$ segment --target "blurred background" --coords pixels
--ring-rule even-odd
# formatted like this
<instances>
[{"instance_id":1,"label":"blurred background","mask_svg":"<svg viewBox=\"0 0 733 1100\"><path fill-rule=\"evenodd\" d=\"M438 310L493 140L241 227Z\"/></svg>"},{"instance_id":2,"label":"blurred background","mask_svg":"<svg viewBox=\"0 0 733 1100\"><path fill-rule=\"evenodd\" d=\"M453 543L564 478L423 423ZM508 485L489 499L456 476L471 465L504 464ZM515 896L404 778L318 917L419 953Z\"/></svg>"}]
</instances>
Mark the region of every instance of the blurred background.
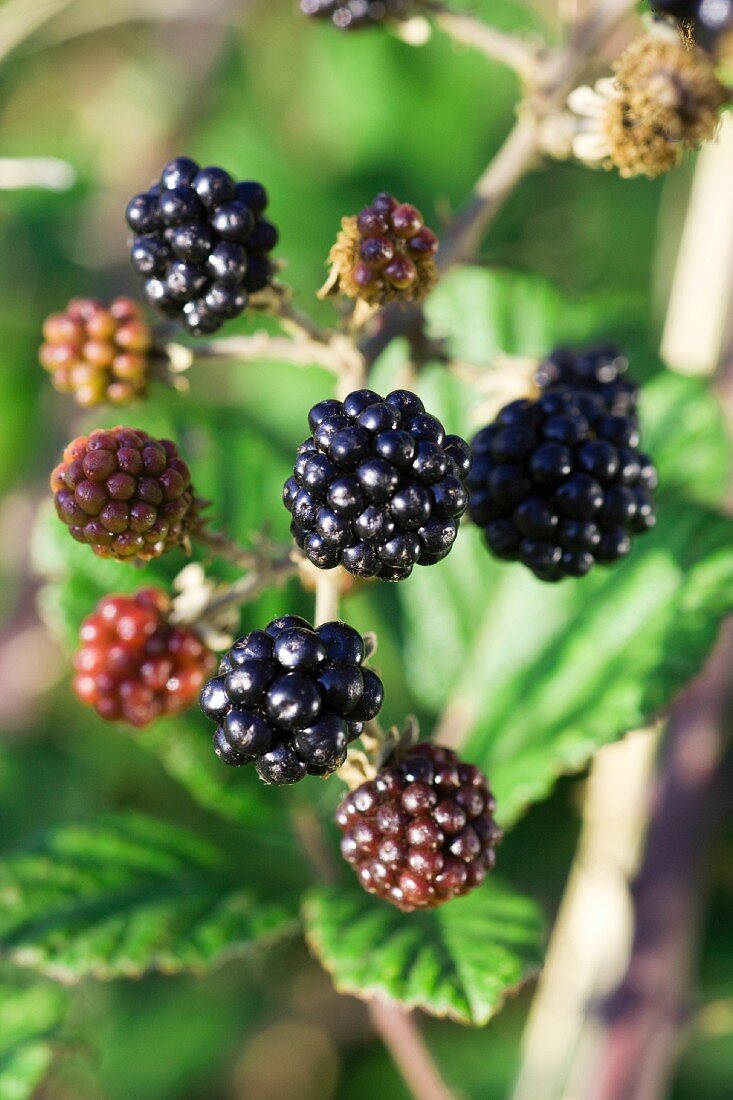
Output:
<instances>
[{"instance_id":1,"label":"blurred background","mask_svg":"<svg viewBox=\"0 0 733 1100\"><path fill-rule=\"evenodd\" d=\"M41 322L73 296L137 295L127 260L123 206L176 153L267 183L289 283L298 289L297 305L329 320L328 308L314 300L340 217L359 209L381 188L418 205L436 228L461 202L511 125L518 87L512 74L437 34L418 50L383 32L345 36L299 16L294 0L7 0L0 7L0 154L7 157L56 156L73 168L75 183L64 191L29 189L0 192L0 721L0 851L29 840L50 824L110 807L137 807L202 830L220 830L136 741L101 723L71 698L66 657L36 615L38 587L28 553L49 470L66 441L91 420L54 392L37 362ZM136 983L88 984L75 1002L73 1026L79 1043L57 1062L40 1095L46 1100L235 1100L245 1098L324 1100L408 1095L356 1000L340 997L302 945L293 944L261 958L233 963L203 979L151 977ZM485 263L543 274L571 297L594 293L622 303L612 335L645 354L657 347L692 173L689 163L654 184L554 162L525 180L496 221L484 246ZM733 1093L733 879L730 834L718 846L702 967L701 1004L672 1094L673 1100L727 1100ZM426 1020L425 1033L448 1077L475 1100L506 1096L518 1063L520 1035L533 991L527 989L482 1031ZM551 799L531 811L507 840L507 861L516 851L514 879L541 899L550 917L558 905L576 842L584 778L562 780ZM288 405L288 376L275 365L266 372L209 375L198 400L229 397L261 426L278 393L278 421L264 424L274 441L293 439L310 395L317 399L322 377L305 375L295 409ZM501 28L559 35L554 4L473 0L470 6ZM174 416L186 419L185 397L172 397ZM389 700L396 715L406 708L395 687Z\"/></svg>"}]
</instances>

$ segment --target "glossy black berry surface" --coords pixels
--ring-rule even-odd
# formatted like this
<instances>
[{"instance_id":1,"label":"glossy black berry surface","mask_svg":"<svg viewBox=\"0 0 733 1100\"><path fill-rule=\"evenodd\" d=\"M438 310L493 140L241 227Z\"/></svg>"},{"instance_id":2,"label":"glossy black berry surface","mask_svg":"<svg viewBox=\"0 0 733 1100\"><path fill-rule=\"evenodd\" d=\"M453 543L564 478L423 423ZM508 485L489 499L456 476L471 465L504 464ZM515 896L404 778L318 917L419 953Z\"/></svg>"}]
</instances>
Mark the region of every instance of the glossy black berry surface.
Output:
<instances>
[{"instance_id":1,"label":"glossy black berry surface","mask_svg":"<svg viewBox=\"0 0 733 1100\"><path fill-rule=\"evenodd\" d=\"M556 348L540 366L535 376L535 382L543 392L569 387L576 390L594 393L602 398L609 412L614 415L631 416L637 412L639 386L627 374L629 361L622 350L614 345L605 344L581 350L566 348Z\"/></svg>"},{"instance_id":2,"label":"glossy black berry surface","mask_svg":"<svg viewBox=\"0 0 733 1100\"><path fill-rule=\"evenodd\" d=\"M283 500L292 517L291 532L314 566L329 569L341 564L354 575L395 581L407 578L415 564L432 565L448 555L468 500L465 478L470 466L470 448L459 436L447 435L440 421L426 413L420 398L408 391L394 391L384 398L369 389L351 392L343 402L328 399L311 408L309 419L312 435L300 445L292 477L284 485Z\"/></svg>"},{"instance_id":3,"label":"glossy black berry surface","mask_svg":"<svg viewBox=\"0 0 733 1100\"><path fill-rule=\"evenodd\" d=\"M249 295L265 288L271 282L273 271L268 255L278 241L277 229L263 217L268 202L264 187L253 181L237 182L219 167L203 167L188 158L178 157L165 166L158 183L130 201L125 215L134 234L130 250L131 264L143 280L147 301L168 317L178 319L193 336L213 333L227 321L241 314L248 304Z\"/></svg>"},{"instance_id":4,"label":"glossy black berry surface","mask_svg":"<svg viewBox=\"0 0 733 1100\"><path fill-rule=\"evenodd\" d=\"M343 622L329 622L315 629L299 616L286 616L269 623L263 631L253 631L237 641L221 661L218 675L207 682L201 694L201 710L218 725L214 737L214 749L222 761L234 767L254 763L261 778L268 784L283 785L296 782L308 775L326 776L345 762L348 743L361 734L364 723L378 715L383 699L383 686L377 674L365 666L366 646L361 634Z\"/></svg>"},{"instance_id":5,"label":"glossy black berry surface","mask_svg":"<svg viewBox=\"0 0 733 1100\"><path fill-rule=\"evenodd\" d=\"M669 17L675 20L687 30L691 30L695 41L708 50L715 50L719 40L733 31L733 0L651 0L650 7L655 14L662 17Z\"/></svg>"},{"instance_id":6,"label":"glossy black berry surface","mask_svg":"<svg viewBox=\"0 0 733 1100\"><path fill-rule=\"evenodd\" d=\"M595 564L610 564L630 553L633 538L655 525L654 491L658 483L657 472L649 456L639 450L639 427L635 414L621 415L610 411L606 399L594 390L556 387L534 400L517 400L504 407L495 421L480 431L473 440L473 465L468 479L471 517L483 530L489 549L500 559L523 562L540 580L551 581L586 575Z\"/></svg>"},{"instance_id":7,"label":"glossy black berry surface","mask_svg":"<svg viewBox=\"0 0 733 1100\"><path fill-rule=\"evenodd\" d=\"M329 20L340 30L356 30L378 25L389 19L404 19L414 12L416 6L414 0L300 0L301 12L310 17Z\"/></svg>"},{"instance_id":8,"label":"glossy black berry surface","mask_svg":"<svg viewBox=\"0 0 733 1100\"><path fill-rule=\"evenodd\" d=\"M432 909L468 892L482 883L495 862L495 849L502 835L493 819L494 801L483 774L475 766L462 762L452 750L424 742L411 748L404 757L381 770L374 779L361 785L343 798L335 818L342 833L341 850L345 859L352 864L363 888L407 912L417 909Z\"/></svg>"}]
</instances>

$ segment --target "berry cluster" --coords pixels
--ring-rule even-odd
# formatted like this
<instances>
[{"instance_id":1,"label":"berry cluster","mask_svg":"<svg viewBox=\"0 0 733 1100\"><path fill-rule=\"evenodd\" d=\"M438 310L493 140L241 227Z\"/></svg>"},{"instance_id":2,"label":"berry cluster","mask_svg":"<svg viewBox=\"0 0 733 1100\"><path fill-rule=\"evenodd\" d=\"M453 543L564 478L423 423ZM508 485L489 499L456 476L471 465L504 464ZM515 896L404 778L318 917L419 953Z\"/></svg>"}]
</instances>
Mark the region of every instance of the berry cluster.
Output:
<instances>
[{"instance_id":1,"label":"berry cluster","mask_svg":"<svg viewBox=\"0 0 733 1100\"><path fill-rule=\"evenodd\" d=\"M596 394L602 398L609 413L618 416L632 416L637 412L639 385L625 375L628 369L628 359L620 349L614 345L603 344L582 350L567 348L556 348L539 367L535 376L535 382L542 392L547 392L568 387L572 389Z\"/></svg>"},{"instance_id":2,"label":"berry cluster","mask_svg":"<svg viewBox=\"0 0 733 1100\"><path fill-rule=\"evenodd\" d=\"M602 396L590 389L558 388L543 394L538 400L517 400L504 407L495 421L480 431L473 441L473 466L469 476L470 512L474 522L483 528L489 548L501 559L522 561L541 580L552 581L588 573L595 563L609 564L629 553L632 535L646 531L656 523L652 494L657 485L657 473L649 457L638 450L639 432L636 416L611 413Z\"/></svg>"},{"instance_id":3,"label":"berry cluster","mask_svg":"<svg viewBox=\"0 0 733 1100\"><path fill-rule=\"evenodd\" d=\"M125 215L134 235L130 255L133 267L144 278L147 301L169 317L179 319L193 336L213 333L227 320L240 315L247 306L249 294L262 290L272 281L273 269L268 254L277 244L278 234L273 224L262 217L269 199L263 186L253 181L237 182L220 167L201 168L192 159L180 157L166 165L157 184L130 200Z\"/></svg>"},{"instance_id":4,"label":"berry cluster","mask_svg":"<svg viewBox=\"0 0 733 1100\"><path fill-rule=\"evenodd\" d=\"M415 10L415 0L300 0L301 11L307 16L324 19L330 19L337 28L345 30L355 30L377 25L389 19L405 19Z\"/></svg>"},{"instance_id":5,"label":"berry cluster","mask_svg":"<svg viewBox=\"0 0 733 1100\"><path fill-rule=\"evenodd\" d=\"M397 581L409 576L415 564L432 565L447 556L457 535L459 518L467 506L468 495L464 482L471 463L469 446L458 436L446 434L438 419L427 414L417 395L400 389L383 398L369 389L350 393L344 401L326 400L311 408L308 421L313 434L300 445L293 476L284 484L283 500L292 517L291 532L314 566L329 569L341 564L354 575Z\"/></svg>"},{"instance_id":6,"label":"berry cluster","mask_svg":"<svg viewBox=\"0 0 733 1100\"><path fill-rule=\"evenodd\" d=\"M205 715L218 724L213 743L218 756L229 765L240 766L254 761L259 775L268 784L284 785L300 781L307 774L325 776L339 768L346 760L347 744L360 735L364 722L375 718L383 702L383 686L377 674L362 665L366 655L365 641L357 631L342 622L329 622L314 630L306 620L292 615L273 620L263 631L255 630L236 642L220 663L219 674L204 686L200 703Z\"/></svg>"},{"instance_id":7,"label":"berry cluster","mask_svg":"<svg viewBox=\"0 0 733 1100\"><path fill-rule=\"evenodd\" d=\"M153 335L142 314L140 307L130 299L118 297L107 306L93 299L76 299L69 302L66 311L48 316L43 327L44 342L39 351L40 364L50 372L54 387L62 393L73 394L79 405L89 407L108 401L114 404L125 404L146 393L149 365L148 355L153 343Z\"/></svg>"},{"instance_id":8,"label":"berry cluster","mask_svg":"<svg viewBox=\"0 0 733 1100\"><path fill-rule=\"evenodd\" d=\"M92 615L86 618L80 629L80 647L74 658L74 691L81 701L92 706L105 720L122 720L139 729L161 717L179 714L194 703L205 679L213 669L215 657L192 630L170 624L171 603L167 595L158 589L146 588L131 596L109 596L102 599Z\"/></svg>"},{"instance_id":9,"label":"berry cluster","mask_svg":"<svg viewBox=\"0 0 733 1100\"><path fill-rule=\"evenodd\" d=\"M384 191L356 217L343 218L341 230L329 256L331 275L322 293L338 290L351 298L362 300L370 304L385 305L392 301L419 301L425 298L437 280L436 254L439 240L425 225L422 215L414 205L399 202Z\"/></svg>"},{"instance_id":10,"label":"berry cluster","mask_svg":"<svg viewBox=\"0 0 733 1100\"><path fill-rule=\"evenodd\" d=\"M675 0L651 0L650 6L656 14L670 17L685 27L692 27L695 41L707 49L715 50L718 42L726 36L733 33L733 0Z\"/></svg>"},{"instance_id":11,"label":"berry cluster","mask_svg":"<svg viewBox=\"0 0 733 1100\"><path fill-rule=\"evenodd\" d=\"M342 832L341 850L345 859L354 865L363 889L388 901L404 911L434 908L479 886L495 863L495 848L502 835L492 816L495 805L484 776L476 767L463 763L453 751L425 742L413 747L405 758L379 772L375 779L363 784L343 798L335 819Z\"/></svg>"},{"instance_id":12,"label":"berry cluster","mask_svg":"<svg viewBox=\"0 0 733 1100\"><path fill-rule=\"evenodd\" d=\"M192 489L190 472L173 441L153 439L143 430L118 427L75 438L65 449L63 459L50 476L57 514L77 541L88 544L98 556L106 558L150 560L183 543L196 517L196 500Z\"/></svg>"}]
</instances>

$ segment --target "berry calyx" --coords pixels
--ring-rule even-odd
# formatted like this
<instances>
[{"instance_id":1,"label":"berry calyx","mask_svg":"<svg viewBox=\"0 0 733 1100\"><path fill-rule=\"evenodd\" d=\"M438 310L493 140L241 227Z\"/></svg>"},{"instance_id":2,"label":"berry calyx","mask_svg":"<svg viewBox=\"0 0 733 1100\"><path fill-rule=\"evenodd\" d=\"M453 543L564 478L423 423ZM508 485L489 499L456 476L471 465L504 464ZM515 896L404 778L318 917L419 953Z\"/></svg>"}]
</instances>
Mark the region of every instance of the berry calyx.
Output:
<instances>
[{"instance_id":1,"label":"berry calyx","mask_svg":"<svg viewBox=\"0 0 733 1100\"><path fill-rule=\"evenodd\" d=\"M39 351L40 364L50 373L53 385L59 392L71 394L81 407L91 407L107 401L119 405L127 404L146 395L148 383L153 335L138 304L128 298L118 297L108 305L92 299L73 299L64 312L49 315L43 326L44 342Z\"/></svg>"},{"instance_id":2,"label":"berry calyx","mask_svg":"<svg viewBox=\"0 0 733 1100\"><path fill-rule=\"evenodd\" d=\"M341 230L329 256L331 268L329 279L321 292L321 296L339 292L351 298L381 306L393 301L422 301L437 282L435 255L438 249L438 239L432 231L425 227L421 213L412 204L401 204L385 191L357 216L344 218Z\"/></svg>"},{"instance_id":3,"label":"berry calyx","mask_svg":"<svg viewBox=\"0 0 733 1100\"><path fill-rule=\"evenodd\" d=\"M361 634L343 622L328 622L314 629L305 619L290 614L270 622L263 630L254 630L237 641L221 661L218 675L205 684L200 701L204 714L218 725L212 742L221 761L236 768L253 762L261 779L268 784L285 785L301 781L307 774L325 776L337 770L346 760L347 745L361 734L365 722L375 718L383 702L383 687L378 675L364 665L366 646Z\"/></svg>"},{"instance_id":4,"label":"berry calyx","mask_svg":"<svg viewBox=\"0 0 733 1100\"><path fill-rule=\"evenodd\" d=\"M174 716L186 710L196 701L204 681L215 665L215 657L192 629L170 623L171 600L162 590L145 587L133 595L111 595L102 599L93 613L84 620L80 630L80 645L75 655L73 688L78 698L95 709L99 716L108 721L123 721L137 728L146 727L158 718Z\"/></svg>"},{"instance_id":5,"label":"berry calyx","mask_svg":"<svg viewBox=\"0 0 733 1100\"><path fill-rule=\"evenodd\" d=\"M656 522L653 494L659 481L650 457L639 450L639 426L635 414L614 412L630 395L614 389L614 379L605 397L593 384L585 388L551 387L537 400L516 400L503 408L494 422L479 431L472 443L473 465L468 478L471 518L483 529L489 549L500 559L523 562L540 580L551 581L586 575L596 563L610 564L630 553L633 536L649 530Z\"/></svg>"},{"instance_id":6,"label":"berry calyx","mask_svg":"<svg viewBox=\"0 0 733 1100\"><path fill-rule=\"evenodd\" d=\"M134 197L127 206L126 219L134 234L129 255L134 269L143 279L147 301L162 313L181 322L189 333L198 336L215 332L227 321L240 315L248 304L249 296L271 285L274 269L268 257L278 240L277 228L263 216L269 201L263 186L255 181L236 182L224 169L215 166L202 168L189 158L179 157L169 162L151 189Z\"/></svg>"},{"instance_id":7,"label":"berry calyx","mask_svg":"<svg viewBox=\"0 0 733 1100\"><path fill-rule=\"evenodd\" d=\"M370 389L350 393L344 401L326 400L311 408L308 420L313 434L300 445L292 477L284 485L283 500L292 517L291 531L296 542L315 566L326 569L341 565L353 575L395 581L408 578L414 565L432 565L447 556L457 535L459 523L468 501L465 479L471 462L469 445L457 435L447 435L440 421L426 413L422 401L413 393L398 389L384 398Z\"/></svg>"},{"instance_id":8,"label":"berry calyx","mask_svg":"<svg viewBox=\"0 0 733 1100\"><path fill-rule=\"evenodd\" d=\"M197 521L197 502L192 488L190 472L173 441L154 439L143 430L124 427L116 427L76 438L65 449L62 462L52 472L50 482L57 514L76 541L87 544L101 558L150 560L177 546L185 546L189 532Z\"/></svg>"},{"instance_id":9,"label":"berry calyx","mask_svg":"<svg viewBox=\"0 0 733 1100\"><path fill-rule=\"evenodd\" d=\"M495 849L503 834L492 817L495 804L484 775L475 766L462 762L455 752L434 744L422 743L411 747L405 756L382 769L373 780L363 783L344 797L335 817L342 834L341 853L353 867L363 888L406 912L435 908L478 887L495 864Z\"/></svg>"}]
</instances>

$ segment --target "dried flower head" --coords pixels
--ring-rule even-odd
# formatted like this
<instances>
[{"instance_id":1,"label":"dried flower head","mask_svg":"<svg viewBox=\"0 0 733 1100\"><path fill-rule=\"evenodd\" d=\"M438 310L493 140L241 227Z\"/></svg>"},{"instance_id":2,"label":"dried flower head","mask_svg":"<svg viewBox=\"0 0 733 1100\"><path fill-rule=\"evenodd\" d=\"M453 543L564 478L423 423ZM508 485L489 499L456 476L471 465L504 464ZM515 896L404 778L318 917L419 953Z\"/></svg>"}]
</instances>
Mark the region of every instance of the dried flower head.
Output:
<instances>
[{"instance_id":1,"label":"dried flower head","mask_svg":"<svg viewBox=\"0 0 733 1100\"><path fill-rule=\"evenodd\" d=\"M568 106L582 119L573 143L573 152L580 159L609 168L615 166L623 177L643 175L653 178L675 166L685 149L694 149L714 136L721 108L729 99L729 94L717 78L713 62L707 54L665 26L637 38L614 64L615 78L598 81L594 89L587 87L575 89L568 100Z\"/></svg>"},{"instance_id":2,"label":"dried flower head","mask_svg":"<svg viewBox=\"0 0 733 1100\"><path fill-rule=\"evenodd\" d=\"M422 216L415 206L399 202L388 193L382 193L357 216L342 219L342 228L329 255L331 268L328 280L320 293L321 298L337 292L372 306L384 306L393 301L422 301L438 280L435 257L438 247L437 236L426 227Z\"/></svg>"}]
</instances>

